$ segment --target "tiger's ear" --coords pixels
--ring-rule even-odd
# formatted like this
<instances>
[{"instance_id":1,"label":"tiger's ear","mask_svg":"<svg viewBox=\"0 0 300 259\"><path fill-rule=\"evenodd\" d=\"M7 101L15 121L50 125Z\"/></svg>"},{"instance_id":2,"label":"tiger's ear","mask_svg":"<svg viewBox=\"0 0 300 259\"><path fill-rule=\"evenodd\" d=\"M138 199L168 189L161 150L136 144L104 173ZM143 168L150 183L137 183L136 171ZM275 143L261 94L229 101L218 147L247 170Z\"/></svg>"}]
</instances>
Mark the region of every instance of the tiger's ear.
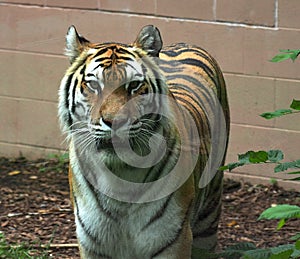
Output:
<instances>
[{"instance_id":1,"label":"tiger's ear","mask_svg":"<svg viewBox=\"0 0 300 259\"><path fill-rule=\"evenodd\" d=\"M163 44L159 30L154 26L153 25L149 25L144 27L143 27L134 43L134 46L136 46L144 50L151 56L158 57L158 56Z\"/></svg>"},{"instance_id":2,"label":"tiger's ear","mask_svg":"<svg viewBox=\"0 0 300 259\"><path fill-rule=\"evenodd\" d=\"M73 25L69 27L66 37L66 44L65 55L69 57L70 63L72 64L75 60L77 58L90 42L86 39L77 33L76 29Z\"/></svg>"}]
</instances>

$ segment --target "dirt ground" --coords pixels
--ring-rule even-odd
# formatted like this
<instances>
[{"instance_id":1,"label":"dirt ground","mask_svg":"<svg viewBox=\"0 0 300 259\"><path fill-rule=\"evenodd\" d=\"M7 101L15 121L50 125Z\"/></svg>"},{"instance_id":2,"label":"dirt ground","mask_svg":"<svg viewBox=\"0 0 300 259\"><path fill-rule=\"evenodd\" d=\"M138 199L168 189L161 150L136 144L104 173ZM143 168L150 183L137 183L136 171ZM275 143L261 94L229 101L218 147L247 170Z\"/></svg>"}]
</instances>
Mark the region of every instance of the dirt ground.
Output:
<instances>
[{"instance_id":1,"label":"dirt ground","mask_svg":"<svg viewBox=\"0 0 300 259\"><path fill-rule=\"evenodd\" d=\"M9 244L18 244L22 243L43 251L50 258L79 258L76 242L74 219L69 197L69 189L67 175L67 164L60 160L55 159L49 160L28 161L24 158L12 159L0 158L0 230L4 235ZM276 186L255 186L245 183L226 180L223 199L223 212L220 223L219 232L219 242L221 249L238 242L253 242L258 247L270 247L288 243L291 236L300 230L299 221L288 221L281 231L276 231L277 221L257 221L258 217L263 210L274 204L282 204L287 203L300 205L300 192L286 191Z\"/></svg>"}]
</instances>

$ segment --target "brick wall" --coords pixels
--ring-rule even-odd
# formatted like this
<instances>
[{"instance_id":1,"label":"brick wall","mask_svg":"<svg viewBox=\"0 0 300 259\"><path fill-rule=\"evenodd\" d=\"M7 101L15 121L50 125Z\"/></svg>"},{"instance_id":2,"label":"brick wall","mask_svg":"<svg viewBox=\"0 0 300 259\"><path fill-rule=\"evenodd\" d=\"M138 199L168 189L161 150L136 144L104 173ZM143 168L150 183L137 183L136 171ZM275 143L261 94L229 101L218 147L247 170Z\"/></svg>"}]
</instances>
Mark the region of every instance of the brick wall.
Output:
<instances>
[{"instance_id":1,"label":"brick wall","mask_svg":"<svg viewBox=\"0 0 300 259\"><path fill-rule=\"evenodd\" d=\"M74 24L80 32L92 41L109 41L132 42L140 28L147 24L153 24L159 27L165 44L184 41L198 45L208 50L219 62L224 72L228 87L232 118L231 134L228 161L235 161L237 153L242 153L250 149L271 149L278 148L285 151L287 160L299 158L300 129L299 116L293 115L275 120L267 121L257 115L263 112L287 107L293 98L300 98L300 76L299 69L300 61L275 64L267 61L281 49L288 48L300 48L300 9L299 0L192 0L188 1L168 0L72 0L67 1L55 0L3 0L0 4L0 83L0 156L17 156L21 154L32 158L65 149L57 121L57 91L61 77L68 65L67 59L62 55L64 46L64 36L70 24ZM232 177L242 177L257 182L263 182L274 176L271 167L251 167L236 170Z\"/></svg>"}]
</instances>

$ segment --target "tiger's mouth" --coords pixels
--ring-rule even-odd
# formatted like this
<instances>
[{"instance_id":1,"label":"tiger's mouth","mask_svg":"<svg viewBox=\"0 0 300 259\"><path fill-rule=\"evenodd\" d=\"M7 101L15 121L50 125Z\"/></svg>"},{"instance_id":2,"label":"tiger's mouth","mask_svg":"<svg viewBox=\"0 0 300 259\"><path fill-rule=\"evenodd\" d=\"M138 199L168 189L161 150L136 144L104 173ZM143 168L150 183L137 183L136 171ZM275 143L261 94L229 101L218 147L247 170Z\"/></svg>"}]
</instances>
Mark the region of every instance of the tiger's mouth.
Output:
<instances>
[{"instance_id":1,"label":"tiger's mouth","mask_svg":"<svg viewBox=\"0 0 300 259\"><path fill-rule=\"evenodd\" d=\"M101 125L91 125L90 130L91 133L94 137L96 149L98 152L103 151L107 151L113 153L116 149L124 153L128 151L133 151L137 154L142 155L148 154L150 151L149 140L159 131L161 123L161 117L156 115L148 114L140 120L135 120L127 125L124 124L118 127L113 127L109 125L111 127L101 127ZM159 139L155 137L156 144L159 145Z\"/></svg>"},{"instance_id":2,"label":"tiger's mouth","mask_svg":"<svg viewBox=\"0 0 300 259\"><path fill-rule=\"evenodd\" d=\"M95 145L98 152L104 150L109 150L111 151L116 148L120 148L124 149L129 147L128 146L123 138L117 136L111 137L112 136L107 136L105 137L97 138L96 141Z\"/></svg>"}]
</instances>

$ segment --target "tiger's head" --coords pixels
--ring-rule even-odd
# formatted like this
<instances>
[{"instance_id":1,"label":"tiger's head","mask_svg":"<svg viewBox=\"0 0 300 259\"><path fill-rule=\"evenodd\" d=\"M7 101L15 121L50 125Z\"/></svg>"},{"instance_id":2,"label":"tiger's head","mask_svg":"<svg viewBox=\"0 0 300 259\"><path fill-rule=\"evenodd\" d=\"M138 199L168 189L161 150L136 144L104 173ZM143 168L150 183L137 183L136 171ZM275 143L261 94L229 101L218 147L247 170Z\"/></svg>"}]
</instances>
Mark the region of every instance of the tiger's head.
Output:
<instances>
[{"instance_id":1,"label":"tiger's head","mask_svg":"<svg viewBox=\"0 0 300 259\"><path fill-rule=\"evenodd\" d=\"M161 108L169 109L166 101L161 99L162 95L170 95L166 82L158 67L156 60L162 47L162 42L160 34L157 28L153 26L146 26L141 31L133 44L108 43L94 44L78 34L74 26L70 26L66 38L66 54L69 58L71 65L67 71L61 83L59 94L59 115L62 127L75 144L78 150L95 150L99 152L113 153L113 143L120 145L128 143L133 150L141 156L150 152L149 141L161 128L164 119L161 115Z\"/></svg>"}]
</instances>

